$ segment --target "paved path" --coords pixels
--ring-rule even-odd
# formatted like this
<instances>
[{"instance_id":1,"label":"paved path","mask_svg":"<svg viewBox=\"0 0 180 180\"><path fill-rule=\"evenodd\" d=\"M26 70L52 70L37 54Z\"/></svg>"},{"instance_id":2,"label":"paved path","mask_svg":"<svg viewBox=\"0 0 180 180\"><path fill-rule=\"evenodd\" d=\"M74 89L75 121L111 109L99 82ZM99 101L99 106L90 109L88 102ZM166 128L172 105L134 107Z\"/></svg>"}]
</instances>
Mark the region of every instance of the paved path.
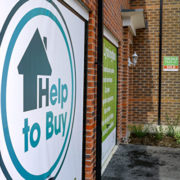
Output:
<instances>
[{"instance_id":1,"label":"paved path","mask_svg":"<svg viewBox=\"0 0 180 180\"><path fill-rule=\"evenodd\" d=\"M160 147L145 146L137 145L120 145L117 150L106 169L102 177L102 180L180 180L180 149Z\"/></svg>"}]
</instances>

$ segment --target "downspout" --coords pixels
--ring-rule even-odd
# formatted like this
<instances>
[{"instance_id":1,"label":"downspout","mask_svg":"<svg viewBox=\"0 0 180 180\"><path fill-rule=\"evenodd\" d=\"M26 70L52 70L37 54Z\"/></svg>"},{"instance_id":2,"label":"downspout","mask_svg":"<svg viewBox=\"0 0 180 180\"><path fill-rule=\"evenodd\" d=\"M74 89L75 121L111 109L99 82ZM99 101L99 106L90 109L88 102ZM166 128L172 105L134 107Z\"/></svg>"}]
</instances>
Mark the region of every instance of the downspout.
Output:
<instances>
[{"instance_id":1,"label":"downspout","mask_svg":"<svg viewBox=\"0 0 180 180\"><path fill-rule=\"evenodd\" d=\"M159 34L159 97L158 112L158 125L161 125L161 91L162 91L161 87L162 79L161 81L162 73L162 23L163 19L162 21L163 13L163 0L160 0L160 19Z\"/></svg>"},{"instance_id":2,"label":"downspout","mask_svg":"<svg viewBox=\"0 0 180 180\"><path fill-rule=\"evenodd\" d=\"M101 180L101 170L102 152L102 81L103 65L102 67L103 59L103 0L98 0L98 44L97 69L97 116L96 135L96 139L97 137L96 144L96 178L97 180Z\"/></svg>"}]
</instances>

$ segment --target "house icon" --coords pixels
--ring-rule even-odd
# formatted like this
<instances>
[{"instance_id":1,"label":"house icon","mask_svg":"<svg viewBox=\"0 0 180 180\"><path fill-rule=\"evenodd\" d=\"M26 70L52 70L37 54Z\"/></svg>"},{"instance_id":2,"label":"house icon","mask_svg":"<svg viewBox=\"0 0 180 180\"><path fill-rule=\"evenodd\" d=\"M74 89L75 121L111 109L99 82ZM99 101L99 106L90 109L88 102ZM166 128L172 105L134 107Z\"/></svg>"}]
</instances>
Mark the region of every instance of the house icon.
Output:
<instances>
[{"instance_id":1,"label":"house icon","mask_svg":"<svg viewBox=\"0 0 180 180\"><path fill-rule=\"evenodd\" d=\"M43 41L40 34L38 29L37 29L34 34L22 58L18 66L18 72L23 75L23 95L24 111L27 111L37 109L37 76L39 75L50 76L52 72L51 66L50 66L46 51L46 47L47 45L45 40L43 43Z\"/></svg>"}]
</instances>

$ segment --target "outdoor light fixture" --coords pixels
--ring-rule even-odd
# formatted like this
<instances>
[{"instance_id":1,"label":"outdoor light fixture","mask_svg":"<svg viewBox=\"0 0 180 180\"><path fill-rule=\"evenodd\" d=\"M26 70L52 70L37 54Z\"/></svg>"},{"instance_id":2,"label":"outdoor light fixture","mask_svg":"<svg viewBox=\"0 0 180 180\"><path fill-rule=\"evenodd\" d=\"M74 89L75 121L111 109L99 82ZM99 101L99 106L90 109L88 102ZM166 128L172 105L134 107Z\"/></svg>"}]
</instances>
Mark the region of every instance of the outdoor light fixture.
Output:
<instances>
[{"instance_id":1,"label":"outdoor light fixture","mask_svg":"<svg viewBox=\"0 0 180 180\"><path fill-rule=\"evenodd\" d=\"M135 53L137 52L135 52L132 57L133 59L133 64L136 65L138 59L138 55Z\"/></svg>"},{"instance_id":2,"label":"outdoor light fixture","mask_svg":"<svg viewBox=\"0 0 180 180\"><path fill-rule=\"evenodd\" d=\"M138 56L136 53L136 52L132 55L132 63L130 58L128 58L128 66L134 65L135 66L137 64Z\"/></svg>"}]
</instances>

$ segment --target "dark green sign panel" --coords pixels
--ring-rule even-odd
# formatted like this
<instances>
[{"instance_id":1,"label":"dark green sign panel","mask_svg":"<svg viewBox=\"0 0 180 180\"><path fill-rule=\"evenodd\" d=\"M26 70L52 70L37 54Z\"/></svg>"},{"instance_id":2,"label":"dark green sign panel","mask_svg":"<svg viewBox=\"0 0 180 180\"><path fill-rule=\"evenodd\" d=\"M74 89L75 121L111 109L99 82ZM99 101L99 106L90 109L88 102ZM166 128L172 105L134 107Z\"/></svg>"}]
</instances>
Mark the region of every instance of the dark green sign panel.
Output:
<instances>
[{"instance_id":1,"label":"dark green sign panel","mask_svg":"<svg viewBox=\"0 0 180 180\"><path fill-rule=\"evenodd\" d=\"M104 37L103 43L104 41L103 50L104 54L103 55L103 100L102 105L103 103L102 114L102 142L107 138L116 127L116 117L117 97L117 48L107 40Z\"/></svg>"}]
</instances>

